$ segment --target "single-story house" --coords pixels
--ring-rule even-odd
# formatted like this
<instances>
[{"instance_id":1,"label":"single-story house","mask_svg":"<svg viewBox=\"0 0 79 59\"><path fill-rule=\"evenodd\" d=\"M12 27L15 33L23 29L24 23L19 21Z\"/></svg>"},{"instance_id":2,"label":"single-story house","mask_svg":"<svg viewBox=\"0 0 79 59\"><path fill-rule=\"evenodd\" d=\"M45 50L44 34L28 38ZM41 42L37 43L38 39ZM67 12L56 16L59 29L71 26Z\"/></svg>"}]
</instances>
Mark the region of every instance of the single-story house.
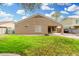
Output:
<instances>
[{"instance_id":1,"label":"single-story house","mask_svg":"<svg viewBox=\"0 0 79 59\"><path fill-rule=\"evenodd\" d=\"M12 21L1 21L0 24L0 34L10 34L14 33L15 29L15 23Z\"/></svg>"},{"instance_id":2,"label":"single-story house","mask_svg":"<svg viewBox=\"0 0 79 59\"><path fill-rule=\"evenodd\" d=\"M44 34L57 33L63 33L63 26L60 24L54 21L53 20L53 19L48 17L44 15L38 14L34 15L33 15L29 17L19 21L15 23L15 33L18 34Z\"/></svg>"}]
</instances>

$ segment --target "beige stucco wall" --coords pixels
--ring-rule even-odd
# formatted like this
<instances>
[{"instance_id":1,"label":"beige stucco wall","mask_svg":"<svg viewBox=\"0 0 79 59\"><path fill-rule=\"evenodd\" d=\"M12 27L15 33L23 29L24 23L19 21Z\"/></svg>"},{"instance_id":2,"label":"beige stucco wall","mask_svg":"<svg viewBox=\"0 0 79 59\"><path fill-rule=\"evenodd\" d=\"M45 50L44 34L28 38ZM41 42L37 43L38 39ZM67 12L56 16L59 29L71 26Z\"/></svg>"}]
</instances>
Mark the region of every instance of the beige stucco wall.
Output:
<instances>
[{"instance_id":1,"label":"beige stucco wall","mask_svg":"<svg viewBox=\"0 0 79 59\"><path fill-rule=\"evenodd\" d=\"M62 24L65 26L70 26L74 24L75 24L75 19L71 18L69 18L64 20L63 19Z\"/></svg>"},{"instance_id":2,"label":"beige stucco wall","mask_svg":"<svg viewBox=\"0 0 79 59\"><path fill-rule=\"evenodd\" d=\"M0 26L0 34L5 34L6 32L6 28L1 28Z\"/></svg>"},{"instance_id":3,"label":"beige stucco wall","mask_svg":"<svg viewBox=\"0 0 79 59\"><path fill-rule=\"evenodd\" d=\"M3 21L5 22L0 22L0 34L10 34L14 33L15 29L15 23L11 21Z\"/></svg>"},{"instance_id":4,"label":"beige stucco wall","mask_svg":"<svg viewBox=\"0 0 79 59\"><path fill-rule=\"evenodd\" d=\"M76 24L76 22L77 18L68 18L64 20L60 23L65 27L72 27L76 25L79 25L79 24Z\"/></svg>"},{"instance_id":5,"label":"beige stucco wall","mask_svg":"<svg viewBox=\"0 0 79 59\"><path fill-rule=\"evenodd\" d=\"M38 18L34 17L30 19L26 19L22 21L15 24L15 30L16 34L48 34L48 26L62 26L44 17L42 17ZM37 25L41 25L42 27L42 32L35 32L35 26ZM25 27L26 26L28 27Z\"/></svg>"},{"instance_id":6,"label":"beige stucco wall","mask_svg":"<svg viewBox=\"0 0 79 59\"><path fill-rule=\"evenodd\" d=\"M13 22L8 22L6 23L0 24L0 26L4 27L8 27L6 28L10 27L11 29L15 29L15 23Z\"/></svg>"}]
</instances>

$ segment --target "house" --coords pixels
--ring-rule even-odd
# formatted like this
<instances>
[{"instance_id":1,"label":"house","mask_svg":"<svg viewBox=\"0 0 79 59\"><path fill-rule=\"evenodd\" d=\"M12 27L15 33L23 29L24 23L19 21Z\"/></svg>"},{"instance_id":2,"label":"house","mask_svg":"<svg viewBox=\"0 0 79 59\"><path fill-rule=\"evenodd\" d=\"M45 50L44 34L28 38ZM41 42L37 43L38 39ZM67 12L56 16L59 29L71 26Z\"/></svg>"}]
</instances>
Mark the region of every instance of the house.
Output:
<instances>
[{"instance_id":1,"label":"house","mask_svg":"<svg viewBox=\"0 0 79 59\"><path fill-rule=\"evenodd\" d=\"M66 28L70 28L79 29L79 18L67 18L61 22L65 29Z\"/></svg>"},{"instance_id":2,"label":"house","mask_svg":"<svg viewBox=\"0 0 79 59\"><path fill-rule=\"evenodd\" d=\"M15 27L15 23L12 21L1 21L0 24L0 34L10 34L14 33Z\"/></svg>"},{"instance_id":3,"label":"house","mask_svg":"<svg viewBox=\"0 0 79 59\"><path fill-rule=\"evenodd\" d=\"M48 17L44 15L38 14L31 16L27 18L20 21L16 22L15 27L15 33L18 34L44 34L57 33L63 33L63 26L60 24L54 21L53 20L53 19Z\"/></svg>"},{"instance_id":4,"label":"house","mask_svg":"<svg viewBox=\"0 0 79 59\"><path fill-rule=\"evenodd\" d=\"M79 33L79 18L67 18L61 22L64 28L67 29L71 29L73 34L73 31L75 33Z\"/></svg>"}]
</instances>

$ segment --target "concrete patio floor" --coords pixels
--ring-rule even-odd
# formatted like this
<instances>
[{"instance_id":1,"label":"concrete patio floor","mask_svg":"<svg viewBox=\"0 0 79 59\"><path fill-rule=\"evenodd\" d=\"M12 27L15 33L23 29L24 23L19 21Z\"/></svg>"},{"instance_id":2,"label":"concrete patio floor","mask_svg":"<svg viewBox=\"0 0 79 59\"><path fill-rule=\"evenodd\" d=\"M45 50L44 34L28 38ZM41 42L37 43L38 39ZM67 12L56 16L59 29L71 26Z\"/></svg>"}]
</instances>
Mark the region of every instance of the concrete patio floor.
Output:
<instances>
[{"instance_id":1,"label":"concrete patio floor","mask_svg":"<svg viewBox=\"0 0 79 59\"><path fill-rule=\"evenodd\" d=\"M11 53L0 53L0 56L20 56L22 55Z\"/></svg>"},{"instance_id":2,"label":"concrete patio floor","mask_svg":"<svg viewBox=\"0 0 79 59\"><path fill-rule=\"evenodd\" d=\"M79 36L75 34L63 33L64 34L56 33L52 33L54 34L50 34L50 36L62 36L71 38L75 38L79 39Z\"/></svg>"}]
</instances>

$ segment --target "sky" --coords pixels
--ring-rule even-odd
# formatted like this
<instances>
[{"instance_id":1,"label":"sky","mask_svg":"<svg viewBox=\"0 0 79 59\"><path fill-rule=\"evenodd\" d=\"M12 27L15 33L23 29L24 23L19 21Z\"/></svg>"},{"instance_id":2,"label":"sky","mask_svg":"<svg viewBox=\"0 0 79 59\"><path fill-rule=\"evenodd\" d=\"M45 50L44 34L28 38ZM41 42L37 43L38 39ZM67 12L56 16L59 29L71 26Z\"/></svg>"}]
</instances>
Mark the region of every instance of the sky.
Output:
<instances>
[{"instance_id":1,"label":"sky","mask_svg":"<svg viewBox=\"0 0 79 59\"><path fill-rule=\"evenodd\" d=\"M28 17L34 14L42 14L46 16L51 17L51 15L55 13L57 11L61 13L60 18L61 19L68 18L66 17L71 18L79 18L79 3L42 3L42 6L41 4L40 9L32 11L33 12L25 12L24 8L23 10L20 4L18 3L2 3L4 4L0 5L0 21L5 21L9 20L18 21Z\"/></svg>"}]
</instances>

